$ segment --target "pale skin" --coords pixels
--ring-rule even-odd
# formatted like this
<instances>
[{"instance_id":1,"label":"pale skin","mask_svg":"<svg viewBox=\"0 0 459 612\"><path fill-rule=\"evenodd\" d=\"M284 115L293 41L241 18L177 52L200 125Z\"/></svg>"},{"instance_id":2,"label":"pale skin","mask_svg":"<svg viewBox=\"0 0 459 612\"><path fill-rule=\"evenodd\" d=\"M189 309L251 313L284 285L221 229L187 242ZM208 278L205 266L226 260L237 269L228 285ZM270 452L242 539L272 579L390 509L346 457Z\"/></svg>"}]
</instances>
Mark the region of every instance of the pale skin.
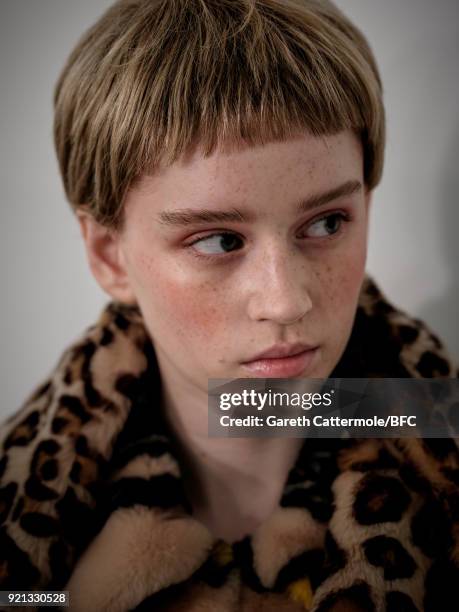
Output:
<instances>
[{"instance_id":1,"label":"pale skin","mask_svg":"<svg viewBox=\"0 0 459 612\"><path fill-rule=\"evenodd\" d=\"M294 463L303 440L284 438L209 438L207 434L207 386L209 378L241 378L249 376L242 363L279 342L301 342L319 347L313 360L301 377L326 378L340 359L350 335L365 269L369 212L371 193L364 188L362 145L351 131L319 138L303 133L286 141L217 151L205 159L199 149L168 167L142 177L128 193L124 209L124 225L117 231L106 229L85 212L78 214L91 268L102 289L119 301L139 304L155 348L164 388L162 406L177 444L185 485L195 515L217 536L232 542L253 531L277 507L287 475ZM210 213L233 212L217 222ZM206 209L199 219L192 214Z\"/></svg>"}]
</instances>

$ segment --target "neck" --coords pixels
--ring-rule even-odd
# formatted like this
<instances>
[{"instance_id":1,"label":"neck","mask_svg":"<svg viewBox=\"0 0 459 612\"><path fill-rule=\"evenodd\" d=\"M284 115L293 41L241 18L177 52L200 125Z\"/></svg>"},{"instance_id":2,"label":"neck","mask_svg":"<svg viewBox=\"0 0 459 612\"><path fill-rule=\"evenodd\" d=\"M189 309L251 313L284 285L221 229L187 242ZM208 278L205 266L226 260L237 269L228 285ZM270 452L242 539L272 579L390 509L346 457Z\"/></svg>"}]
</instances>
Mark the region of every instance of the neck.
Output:
<instances>
[{"instance_id":1,"label":"neck","mask_svg":"<svg viewBox=\"0 0 459 612\"><path fill-rule=\"evenodd\" d=\"M208 393L185 381L170 383L167 376L162 375L162 409L169 428L172 433L181 468L184 485L195 516L210 528L215 536L231 541L242 537L250 532L273 512L278 505L289 471L293 466L303 443L303 439L281 438L213 438L208 436Z\"/></svg>"}]
</instances>

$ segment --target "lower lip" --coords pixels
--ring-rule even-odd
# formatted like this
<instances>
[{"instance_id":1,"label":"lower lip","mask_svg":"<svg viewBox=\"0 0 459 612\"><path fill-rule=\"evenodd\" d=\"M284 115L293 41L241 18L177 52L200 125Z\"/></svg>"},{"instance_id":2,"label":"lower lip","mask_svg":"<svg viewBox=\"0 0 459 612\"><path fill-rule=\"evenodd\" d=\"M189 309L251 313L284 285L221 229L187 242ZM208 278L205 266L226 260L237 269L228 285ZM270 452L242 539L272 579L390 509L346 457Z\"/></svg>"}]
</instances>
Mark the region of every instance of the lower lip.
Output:
<instances>
[{"instance_id":1,"label":"lower lip","mask_svg":"<svg viewBox=\"0 0 459 612\"><path fill-rule=\"evenodd\" d=\"M316 354L318 349L316 348L292 356L281 358L269 358L243 363L243 367L250 372L253 377L270 377L285 378L298 376L305 372L310 366Z\"/></svg>"}]
</instances>

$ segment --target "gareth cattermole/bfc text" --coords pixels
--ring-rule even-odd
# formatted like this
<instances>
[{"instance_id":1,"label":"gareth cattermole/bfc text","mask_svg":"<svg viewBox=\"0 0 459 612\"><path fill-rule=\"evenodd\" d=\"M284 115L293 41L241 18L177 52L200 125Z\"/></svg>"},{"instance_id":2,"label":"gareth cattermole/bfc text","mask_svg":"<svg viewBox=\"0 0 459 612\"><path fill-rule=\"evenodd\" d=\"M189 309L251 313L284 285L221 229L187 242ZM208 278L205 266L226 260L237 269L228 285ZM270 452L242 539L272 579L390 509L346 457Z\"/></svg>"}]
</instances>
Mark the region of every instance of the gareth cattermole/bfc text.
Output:
<instances>
[{"instance_id":1,"label":"gareth cattermole/bfc text","mask_svg":"<svg viewBox=\"0 0 459 612\"><path fill-rule=\"evenodd\" d=\"M266 417L257 415L251 415L244 417L231 417L227 415L220 416L220 425L226 427L261 427L265 426L274 427L335 427L339 428L346 427L399 427L403 426L416 427L416 416L400 415L389 415L383 418L375 416L364 418L345 418L338 416L325 417L321 415L316 415L312 418L302 415L295 417L278 417L274 415L270 415Z\"/></svg>"}]
</instances>

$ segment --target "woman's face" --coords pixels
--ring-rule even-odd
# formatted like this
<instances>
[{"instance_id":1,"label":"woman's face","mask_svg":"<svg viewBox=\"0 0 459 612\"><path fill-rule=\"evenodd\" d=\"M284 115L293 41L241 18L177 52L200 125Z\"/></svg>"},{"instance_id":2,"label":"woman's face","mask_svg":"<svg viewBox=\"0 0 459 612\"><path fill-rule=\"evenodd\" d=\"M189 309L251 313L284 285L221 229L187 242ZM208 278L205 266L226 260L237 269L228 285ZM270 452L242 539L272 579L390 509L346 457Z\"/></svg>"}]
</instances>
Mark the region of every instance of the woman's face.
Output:
<instances>
[{"instance_id":1,"label":"woman's face","mask_svg":"<svg viewBox=\"0 0 459 612\"><path fill-rule=\"evenodd\" d=\"M363 162L361 144L350 131L327 137L316 137L306 134L284 141L224 153L220 151L205 159L198 151L188 158L141 180L129 193L126 201L124 228L116 235L117 247L132 295L140 307L153 340L161 370L172 381L186 381L206 391L209 378L280 377L327 377L340 359L351 332L366 261L369 196L363 188ZM275 345L301 354L295 358L252 360Z\"/></svg>"}]
</instances>

